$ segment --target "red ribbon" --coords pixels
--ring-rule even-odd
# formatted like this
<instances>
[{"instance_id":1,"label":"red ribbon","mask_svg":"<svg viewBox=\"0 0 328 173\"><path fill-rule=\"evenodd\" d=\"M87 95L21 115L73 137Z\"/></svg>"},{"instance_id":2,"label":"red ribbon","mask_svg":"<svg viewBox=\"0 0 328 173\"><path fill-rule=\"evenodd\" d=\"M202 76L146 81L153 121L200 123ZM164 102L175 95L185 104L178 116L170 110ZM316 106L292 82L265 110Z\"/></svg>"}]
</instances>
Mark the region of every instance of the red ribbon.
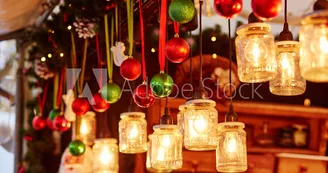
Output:
<instances>
[{"instance_id":1,"label":"red ribbon","mask_svg":"<svg viewBox=\"0 0 328 173\"><path fill-rule=\"evenodd\" d=\"M48 90L49 83L47 80L45 87L43 91L43 95L41 100L41 94L42 93L38 94L38 100L39 112L42 114L46 99L47 92ZM37 86L40 87L40 83L38 81Z\"/></svg>"},{"instance_id":2,"label":"red ribbon","mask_svg":"<svg viewBox=\"0 0 328 173\"><path fill-rule=\"evenodd\" d=\"M96 39L96 47L97 55L98 63L98 67L100 70L100 75L99 86L101 90L102 87L102 68L101 70L102 65L101 54L99 43L99 36L97 33L95 37Z\"/></svg>"},{"instance_id":3,"label":"red ribbon","mask_svg":"<svg viewBox=\"0 0 328 173\"><path fill-rule=\"evenodd\" d=\"M142 4L142 0L139 0L139 5L140 21L140 27L141 41L141 45L142 51L141 49L142 61L142 73L143 81L146 81L146 71L145 54L145 48L144 39L145 41L144 34L144 23L143 19Z\"/></svg>"},{"instance_id":4,"label":"red ribbon","mask_svg":"<svg viewBox=\"0 0 328 173\"><path fill-rule=\"evenodd\" d=\"M57 97L57 102L56 102L58 107L59 107L61 102L62 96L63 86L64 88L63 84L65 79L65 67L63 67L61 71L60 81L59 85L59 89Z\"/></svg>"},{"instance_id":5,"label":"red ribbon","mask_svg":"<svg viewBox=\"0 0 328 173\"><path fill-rule=\"evenodd\" d=\"M165 67L165 58L164 49L166 38L166 33L167 15L167 0L162 0L160 14L160 28L159 45L159 57L160 71L164 71Z\"/></svg>"},{"instance_id":6,"label":"red ribbon","mask_svg":"<svg viewBox=\"0 0 328 173\"><path fill-rule=\"evenodd\" d=\"M180 24L178 22L174 22L174 30L175 34L178 34L179 32Z\"/></svg>"}]
</instances>

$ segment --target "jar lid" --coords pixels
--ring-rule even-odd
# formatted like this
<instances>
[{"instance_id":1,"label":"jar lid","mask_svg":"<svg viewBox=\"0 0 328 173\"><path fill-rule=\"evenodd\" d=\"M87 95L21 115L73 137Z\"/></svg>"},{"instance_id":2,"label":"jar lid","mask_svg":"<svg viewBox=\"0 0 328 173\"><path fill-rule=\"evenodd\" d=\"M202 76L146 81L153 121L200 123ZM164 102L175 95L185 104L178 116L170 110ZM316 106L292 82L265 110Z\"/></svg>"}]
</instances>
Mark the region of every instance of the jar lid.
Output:
<instances>
[{"instance_id":1,"label":"jar lid","mask_svg":"<svg viewBox=\"0 0 328 173\"><path fill-rule=\"evenodd\" d=\"M309 14L304 17L303 18L301 22L302 25L313 25L322 24L326 25L328 22L328 11L326 10L320 10Z\"/></svg>"},{"instance_id":2,"label":"jar lid","mask_svg":"<svg viewBox=\"0 0 328 173\"><path fill-rule=\"evenodd\" d=\"M117 139L113 138L99 138L101 139L96 139L95 142L106 142L113 143L117 143Z\"/></svg>"},{"instance_id":3,"label":"jar lid","mask_svg":"<svg viewBox=\"0 0 328 173\"><path fill-rule=\"evenodd\" d=\"M178 109L181 110L185 109L187 106L186 104L182 104L184 105L179 105Z\"/></svg>"},{"instance_id":4,"label":"jar lid","mask_svg":"<svg viewBox=\"0 0 328 173\"><path fill-rule=\"evenodd\" d=\"M277 46L290 45L298 45L301 43L298 41L294 41L288 40L290 41L279 41L275 43Z\"/></svg>"},{"instance_id":5,"label":"jar lid","mask_svg":"<svg viewBox=\"0 0 328 173\"><path fill-rule=\"evenodd\" d=\"M218 129L227 128L232 129L241 128L245 128L245 124L241 122L223 122L218 124Z\"/></svg>"},{"instance_id":6,"label":"jar lid","mask_svg":"<svg viewBox=\"0 0 328 173\"><path fill-rule=\"evenodd\" d=\"M207 99L194 99L196 100L191 100L187 102L186 103L187 106L208 106L215 107L216 103L215 101Z\"/></svg>"},{"instance_id":7,"label":"jar lid","mask_svg":"<svg viewBox=\"0 0 328 173\"><path fill-rule=\"evenodd\" d=\"M242 25L238 27L236 32L238 33L236 34L239 34L245 30L249 29L250 28L260 28L261 30L266 29L268 30L268 33L271 29L271 26L269 24L262 22L258 22L254 23L251 23Z\"/></svg>"},{"instance_id":8,"label":"jar lid","mask_svg":"<svg viewBox=\"0 0 328 173\"><path fill-rule=\"evenodd\" d=\"M145 118L145 113L141 112L124 112L126 113L121 113L120 117L121 119L129 117L130 118Z\"/></svg>"},{"instance_id":9,"label":"jar lid","mask_svg":"<svg viewBox=\"0 0 328 173\"><path fill-rule=\"evenodd\" d=\"M180 126L176 125L172 125L160 124L161 125L157 125L153 126L153 130L158 130L156 129L165 130L180 130Z\"/></svg>"}]
</instances>

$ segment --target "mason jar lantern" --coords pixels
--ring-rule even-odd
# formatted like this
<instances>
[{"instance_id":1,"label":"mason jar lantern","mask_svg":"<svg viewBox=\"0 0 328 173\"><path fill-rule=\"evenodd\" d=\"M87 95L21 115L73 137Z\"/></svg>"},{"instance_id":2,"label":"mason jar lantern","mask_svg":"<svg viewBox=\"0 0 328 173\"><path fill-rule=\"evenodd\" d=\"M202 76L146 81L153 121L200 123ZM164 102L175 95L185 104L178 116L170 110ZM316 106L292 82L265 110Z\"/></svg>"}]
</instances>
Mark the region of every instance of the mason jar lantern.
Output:
<instances>
[{"instance_id":1,"label":"mason jar lantern","mask_svg":"<svg viewBox=\"0 0 328 173\"><path fill-rule=\"evenodd\" d=\"M90 145L89 146L94 144L94 141L96 137L96 122L95 113L90 111L85 114L86 115L81 116L80 125L80 134L79 136L82 142L83 141L86 145Z\"/></svg>"},{"instance_id":2,"label":"mason jar lantern","mask_svg":"<svg viewBox=\"0 0 328 173\"><path fill-rule=\"evenodd\" d=\"M119 146L120 152L125 153L139 153L146 152L147 150L147 123L145 119L145 114L141 112L128 112L126 113L122 113L121 115L121 119L119 123Z\"/></svg>"},{"instance_id":3,"label":"mason jar lantern","mask_svg":"<svg viewBox=\"0 0 328 173\"><path fill-rule=\"evenodd\" d=\"M148 172L161 173L167 173L172 171L170 170L158 170L154 169L151 165L151 159L150 155L152 138L152 134L148 136L149 141L148 142L148 147L146 159L146 168Z\"/></svg>"},{"instance_id":4,"label":"mason jar lantern","mask_svg":"<svg viewBox=\"0 0 328 173\"><path fill-rule=\"evenodd\" d=\"M113 138L106 138L102 139L98 139L95 141L95 145L93 147L94 160L93 167L94 173L118 173L119 168L118 159L118 151L117 140Z\"/></svg>"}]
</instances>

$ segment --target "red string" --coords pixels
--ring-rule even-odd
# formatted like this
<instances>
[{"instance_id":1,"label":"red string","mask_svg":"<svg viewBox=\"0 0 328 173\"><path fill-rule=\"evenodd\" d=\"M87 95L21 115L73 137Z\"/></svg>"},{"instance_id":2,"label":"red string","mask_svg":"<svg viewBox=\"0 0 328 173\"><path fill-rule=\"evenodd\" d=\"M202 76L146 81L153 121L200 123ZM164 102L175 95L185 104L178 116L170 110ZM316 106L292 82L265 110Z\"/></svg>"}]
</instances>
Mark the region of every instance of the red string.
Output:
<instances>
[{"instance_id":1,"label":"red string","mask_svg":"<svg viewBox=\"0 0 328 173\"><path fill-rule=\"evenodd\" d=\"M142 0L139 0L139 5L140 21L140 28L141 40L141 44L142 52L141 50L142 60L142 73L143 81L146 81L146 69L145 56L144 39L145 41L144 34L144 23L143 19L142 4Z\"/></svg>"},{"instance_id":2,"label":"red string","mask_svg":"<svg viewBox=\"0 0 328 173\"><path fill-rule=\"evenodd\" d=\"M96 34L96 48L97 54L98 64L98 68L100 69L100 73L99 86L101 90L102 87L102 68L101 70L102 65L101 54L99 43L99 36L100 35Z\"/></svg>"},{"instance_id":3,"label":"red string","mask_svg":"<svg viewBox=\"0 0 328 173\"><path fill-rule=\"evenodd\" d=\"M167 14L166 16L167 8L167 0L162 0L160 13L160 28L159 45L159 57L160 71L164 71L165 67L165 60L164 49L166 38L166 34Z\"/></svg>"},{"instance_id":4,"label":"red string","mask_svg":"<svg viewBox=\"0 0 328 173\"><path fill-rule=\"evenodd\" d=\"M60 83L59 84L59 89L57 97L57 103L56 101L58 108L60 105L60 104L62 97L63 84L65 75L65 68L63 67L61 71Z\"/></svg>"},{"instance_id":5,"label":"red string","mask_svg":"<svg viewBox=\"0 0 328 173\"><path fill-rule=\"evenodd\" d=\"M180 24L178 22L174 22L174 30L175 34L178 34L179 32Z\"/></svg>"},{"instance_id":6,"label":"red string","mask_svg":"<svg viewBox=\"0 0 328 173\"><path fill-rule=\"evenodd\" d=\"M48 83L49 83L48 80L43 91L43 95L41 100L41 92L38 96L38 100L39 112L41 113L43 112L44 104L45 106L46 97L48 89L48 85L49 87ZM38 81L37 86L40 87L40 83Z\"/></svg>"}]
</instances>

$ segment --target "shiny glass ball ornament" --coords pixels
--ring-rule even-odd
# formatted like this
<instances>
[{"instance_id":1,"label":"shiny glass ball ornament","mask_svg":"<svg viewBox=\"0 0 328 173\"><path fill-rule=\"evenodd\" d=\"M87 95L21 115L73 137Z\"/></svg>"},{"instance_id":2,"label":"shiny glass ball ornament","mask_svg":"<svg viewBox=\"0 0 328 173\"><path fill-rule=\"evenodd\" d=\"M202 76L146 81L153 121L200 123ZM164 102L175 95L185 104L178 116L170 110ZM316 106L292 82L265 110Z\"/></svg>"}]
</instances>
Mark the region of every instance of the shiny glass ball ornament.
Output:
<instances>
[{"instance_id":1,"label":"shiny glass ball ornament","mask_svg":"<svg viewBox=\"0 0 328 173\"><path fill-rule=\"evenodd\" d=\"M100 93L97 93L93 95L93 97L94 103L92 105L93 109L97 112L105 112L110 106L109 102L108 104L107 101L103 99Z\"/></svg>"},{"instance_id":2,"label":"shiny glass ball ornament","mask_svg":"<svg viewBox=\"0 0 328 173\"><path fill-rule=\"evenodd\" d=\"M46 120L46 124L49 129L54 130L55 130L53 123L53 122L50 118L49 116Z\"/></svg>"},{"instance_id":3,"label":"shiny glass ball ornament","mask_svg":"<svg viewBox=\"0 0 328 173\"><path fill-rule=\"evenodd\" d=\"M145 84L141 84L134 90L134 94L133 97L134 101L139 107L146 108L150 107L155 101L155 97L149 85Z\"/></svg>"},{"instance_id":4,"label":"shiny glass ball ornament","mask_svg":"<svg viewBox=\"0 0 328 173\"><path fill-rule=\"evenodd\" d=\"M121 90L120 86L114 83L109 83L107 84L102 88L101 93L102 98L106 100L107 102L111 104L116 102L120 99L121 95Z\"/></svg>"},{"instance_id":5,"label":"shiny glass ball ornament","mask_svg":"<svg viewBox=\"0 0 328 173\"><path fill-rule=\"evenodd\" d=\"M187 23L193 19L195 12L195 8L193 2L190 0L175 0L171 2L168 9L169 15L172 19L173 20L179 23L183 24Z\"/></svg>"},{"instance_id":6,"label":"shiny glass ball ornament","mask_svg":"<svg viewBox=\"0 0 328 173\"><path fill-rule=\"evenodd\" d=\"M90 106L87 98L83 98L79 97L80 98L76 98L73 102L72 105L72 109L74 113L78 116L82 116L83 115L88 111L89 111Z\"/></svg>"},{"instance_id":7,"label":"shiny glass ball ornament","mask_svg":"<svg viewBox=\"0 0 328 173\"><path fill-rule=\"evenodd\" d=\"M84 143L82 141L78 140L73 140L75 141L71 141L69 144L69 152L74 156L79 156L83 154L84 154L86 148Z\"/></svg>"},{"instance_id":8,"label":"shiny glass ball ornament","mask_svg":"<svg viewBox=\"0 0 328 173\"><path fill-rule=\"evenodd\" d=\"M130 57L123 61L120 67L120 73L123 78L129 81L132 81L137 79L141 74L141 67L140 62L135 59L131 57Z\"/></svg>"},{"instance_id":9,"label":"shiny glass ball ornament","mask_svg":"<svg viewBox=\"0 0 328 173\"><path fill-rule=\"evenodd\" d=\"M56 117L53 122L53 126L55 129L55 130L63 132L67 131L71 126L71 122L68 121L68 119L67 121L63 115L60 115Z\"/></svg>"},{"instance_id":10,"label":"shiny glass ball ornament","mask_svg":"<svg viewBox=\"0 0 328 173\"><path fill-rule=\"evenodd\" d=\"M46 120L39 115L38 115L34 117L32 121L32 125L34 130L40 130L45 128L46 124Z\"/></svg>"},{"instance_id":11,"label":"shiny glass ball ornament","mask_svg":"<svg viewBox=\"0 0 328 173\"><path fill-rule=\"evenodd\" d=\"M55 109L52 109L49 113L49 115L48 116L51 121L53 121L55 117L56 117L60 114L59 110Z\"/></svg>"},{"instance_id":12,"label":"shiny glass ball ornament","mask_svg":"<svg viewBox=\"0 0 328 173\"><path fill-rule=\"evenodd\" d=\"M185 39L179 37L175 37L167 41L165 45L165 55L168 59L169 60L174 63L180 63L184 61L184 60L188 58L190 51L190 47L188 43Z\"/></svg>"},{"instance_id":13,"label":"shiny glass ball ornament","mask_svg":"<svg viewBox=\"0 0 328 173\"><path fill-rule=\"evenodd\" d=\"M266 20L270 20L276 17L280 12L282 8L282 1L280 0L252 0L252 2L251 4L254 15L261 20L266 21Z\"/></svg>"},{"instance_id":14,"label":"shiny glass ball ornament","mask_svg":"<svg viewBox=\"0 0 328 173\"><path fill-rule=\"evenodd\" d=\"M235 17L240 14L241 11L243 6L242 0L214 0L214 7L215 9L217 14L225 18L230 19Z\"/></svg>"},{"instance_id":15,"label":"shiny glass ball ornament","mask_svg":"<svg viewBox=\"0 0 328 173\"><path fill-rule=\"evenodd\" d=\"M150 84L152 91L154 95L161 98L166 97L171 94L171 93L173 90L174 83L172 78L167 74L163 72L160 73L155 75L151 80Z\"/></svg>"}]
</instances>

